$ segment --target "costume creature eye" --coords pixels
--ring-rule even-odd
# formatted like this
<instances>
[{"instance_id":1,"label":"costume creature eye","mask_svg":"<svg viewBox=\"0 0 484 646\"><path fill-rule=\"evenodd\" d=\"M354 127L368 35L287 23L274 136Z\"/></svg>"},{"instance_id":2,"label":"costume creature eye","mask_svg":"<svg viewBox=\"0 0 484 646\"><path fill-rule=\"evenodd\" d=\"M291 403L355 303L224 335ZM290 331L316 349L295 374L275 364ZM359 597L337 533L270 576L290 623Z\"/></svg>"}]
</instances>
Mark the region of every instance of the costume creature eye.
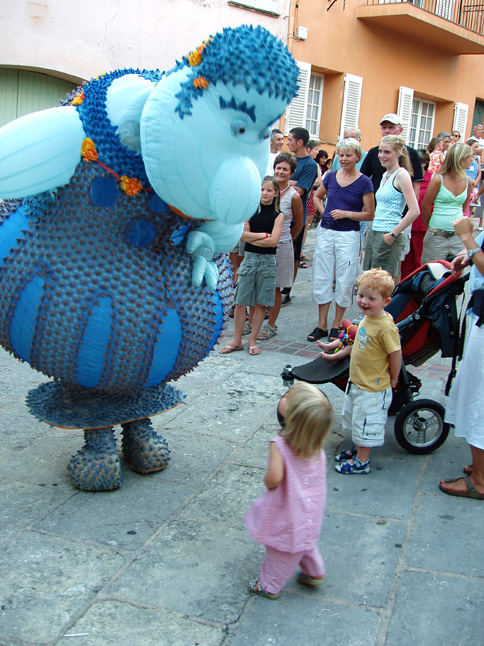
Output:
<instances>
[{"instance_id":1,"label":"costume creature eye","mask_svg":"<svg viewBox=\"0 0 484 646\"><path fill-rule=\"evenodd\" d=\"M271 133L271 129L268 127L261 131L259 138L264 140L270 138Z\"/></svg>"},{"instance_id":2,"label":"costume creature eye","mask_svg":"<svg viewBox=\"0 0 484 646\"><path fill-rule=\"evenodd\" d=\"M231 124L232 131L235 136L244 134L246 131L246 123L242 120L234 120Z\"/></svg>"}]
</instances>

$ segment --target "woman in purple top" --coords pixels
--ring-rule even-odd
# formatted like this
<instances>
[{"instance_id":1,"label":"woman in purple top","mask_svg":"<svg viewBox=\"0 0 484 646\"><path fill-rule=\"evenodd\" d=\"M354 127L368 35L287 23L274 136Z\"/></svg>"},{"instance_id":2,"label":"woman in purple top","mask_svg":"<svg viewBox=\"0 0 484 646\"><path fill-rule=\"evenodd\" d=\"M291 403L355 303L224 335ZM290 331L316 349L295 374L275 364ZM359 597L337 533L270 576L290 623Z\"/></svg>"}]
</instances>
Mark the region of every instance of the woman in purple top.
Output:
<instances>
[{"instance_id":1,"label":"woman in purple top","mask_svg":"<svg viewBox=\"0 0 484 646\"><path fill-rule=\"evenodd\" d=\"M338 337L342 319L346 309L351 303L360 255L360 222L373 220L374 213L374 196L372 181L356 169L356 165L360 159L362 154L359 141L350 137L339 141L337 149L341 170L327 173L322 184L314 195L314 202L319 210L323 210L322 199L326 196L327 200L317 233L316 249L313 260L313 297L318 305L319 311L318 326L308 335L307 340L312 342L329 335L327 320L331 301L335 301L335 316L329 337L331 341Z\"/></svg>"}]
</instances>

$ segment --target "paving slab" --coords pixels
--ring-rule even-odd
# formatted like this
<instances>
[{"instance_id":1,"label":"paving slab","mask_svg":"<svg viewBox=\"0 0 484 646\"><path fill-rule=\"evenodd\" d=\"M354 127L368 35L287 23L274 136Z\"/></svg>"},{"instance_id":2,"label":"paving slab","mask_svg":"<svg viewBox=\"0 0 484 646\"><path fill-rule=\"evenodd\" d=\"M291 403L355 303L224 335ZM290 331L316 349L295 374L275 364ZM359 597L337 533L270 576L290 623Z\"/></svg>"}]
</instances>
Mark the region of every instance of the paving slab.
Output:
<instances>
[{"instance_id":1,"label":"paving slab","mask_svg":"<svg viewBox=\"0 0 484 646\"><path fill-rule=\"evenodd\" d=\"M246 603L249 594L246 590L248 569L255 563L256 546L242 527L238 530L226 524L185 520L181 519L170 523L152 540L150 544L126 570L105 589L106 593L130 602L173 611L209 621L230 624L238 619Z\"/></svg>"},{"instance_id":2,"label":"paving slab","mask_svg":"<svg viewBox=\"0 0 484 646\"><path fill-rule=\"evenodd\" d=\"M157 644L165 646L220 646L227 635L223 627L207 625L176 614L165 609L161 611L114 600L104 600L94 603L86 614L69 628L65 637L58 641L59 646L71 646L76 643L85 646L128 646L151 644Z\"/></svg>"},{"instance_id":3,"label":"paving slab","mask_svg":"<svg viewBox=\"0 0 484 646\"><path fill-rule=\"evenodd\" d=\"M367 646L374 643L379 629L380 619L376 612L357 607L334 603L324 599L324 595L316 599L286 594L276 602L261 598L255 599L245 613L237 628L237 633L231 642L231 646L273 646L315 644L322 646L332 646L336 644L351 644L351 646Z\"/></svg>"},{"instance_id":4,"label":"paving slab","mask_svg":"<svg viewBox=\"0 0 484 646\"><path fill-rule=\"evenodd\" d=\"M407 554L407 564L412 567L469 576L483 577L484 549L484 509L475 506L481 501L445 495L436 490L435 494L422 494L418 502L413 532L412 547ZM448 547L443 549L443 543ZM484 618L484 605L482 609Z\"/></svg>"},{"instance_id":5,"label":"paving slab","mask_svg":"<svg viewBox=\"0 0 484 646\"><path fill-rule=\"evenodd\" d=\"M484 632L484 589L482 580L472 580L468 578L444 576L434 572L404 572L398 592L385 646L402 646L402 644L410 644L432 646L474 644L482 643Z\"/></svg>"},{"instance_id":6,"label":"paving slab","mask_svg":"<svg viewBox=\"0 0 484 646\"><path fill-rule=\"evenodd\" d=\"M0 591L1 605L0 620L2 644L33 644L52 643L88 605L102 586L123 564L123 557L110 550L104 550L82 541L69 541L64 538L27 531L17 535L13 541L3 545L0 566Z\"/></svg>"}]
</instances>

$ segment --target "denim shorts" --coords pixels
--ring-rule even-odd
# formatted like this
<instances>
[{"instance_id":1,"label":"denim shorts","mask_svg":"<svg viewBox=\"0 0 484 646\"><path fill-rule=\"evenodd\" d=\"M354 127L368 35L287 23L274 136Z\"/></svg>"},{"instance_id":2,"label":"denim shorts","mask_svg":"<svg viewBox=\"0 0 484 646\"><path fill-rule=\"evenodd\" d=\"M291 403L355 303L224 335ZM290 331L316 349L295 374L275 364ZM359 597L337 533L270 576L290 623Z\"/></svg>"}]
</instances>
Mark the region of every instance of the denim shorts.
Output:
<instances>
[{"instance_id":1,"label":"denim shorts","mask_svg":"<svg viewBox=\"0 0 484 646\"><path fill-rule=\"evenodd\" d=\"M276 279L277 273L276 254L260 254L246 251L244 258L238 270L238 278L235 293L235 304L252 306L259 305L270 307L274 306L275 298Z\"/></svg>"}]
</instances>

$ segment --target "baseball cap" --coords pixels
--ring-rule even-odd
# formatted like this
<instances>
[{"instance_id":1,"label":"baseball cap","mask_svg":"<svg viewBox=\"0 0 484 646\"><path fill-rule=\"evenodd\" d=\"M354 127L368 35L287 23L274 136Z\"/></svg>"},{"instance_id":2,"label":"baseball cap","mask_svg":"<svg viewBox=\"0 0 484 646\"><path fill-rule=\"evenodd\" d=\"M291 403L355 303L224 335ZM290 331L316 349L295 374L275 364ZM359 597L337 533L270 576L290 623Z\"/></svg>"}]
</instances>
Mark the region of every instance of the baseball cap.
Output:
<instances>
[{"instance_id":1,"label":"baseball cap","mask_svg":"<svg viewBox=\"0 0 484 646\"><path fill-rule=\"evenodd\" d=\"M401 125L401 120L399 116L397 114L393 113L388 113L383 116L383 117L380 122L380 126L383 122L389 122L395 125Z\"/></svg>"}]
</instances>

